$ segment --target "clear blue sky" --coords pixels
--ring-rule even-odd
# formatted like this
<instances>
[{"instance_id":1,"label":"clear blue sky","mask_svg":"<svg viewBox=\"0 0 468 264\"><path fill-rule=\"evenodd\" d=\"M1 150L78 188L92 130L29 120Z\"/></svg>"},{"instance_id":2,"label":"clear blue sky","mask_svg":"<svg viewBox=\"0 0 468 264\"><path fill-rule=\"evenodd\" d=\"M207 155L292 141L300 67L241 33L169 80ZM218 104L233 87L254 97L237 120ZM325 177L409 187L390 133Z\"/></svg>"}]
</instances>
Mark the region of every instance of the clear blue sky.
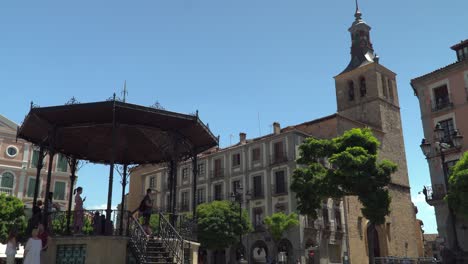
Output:
<instances>
[{"instance_id":1,"label":"clear blue sky","mask_svg":"<svg viewBox=\"0 0 468 264\"><path fill-rule=\"evenodd\" d=\"M109 98L113 92L120 92L126 79L129 92L128 102L149 106L158 100L165 108L175 111L189 113L199 110L202 120L209 123L214 133L221 135L222 146L238 140L238 133L242 131L252 138L270 132L272 122L279 121L283 127L334 113L336 109L333 77L344 69L349 61L350 36L347 30L354 18L354 0L307 1L303 0L248 0L226 1L215 0L81 1L45 1L1 1L0 6L0 70L1 90L0 113L19 124L28 112L31 99L40 106L63 104L74 95L81 102L101 101ZM420 210L418 217L424 221L426 232L437 232L433 211L417 194L424 184L430 183L426 162L419 148L422 132L418 103L409 84L410 79L455 61L455 55L448 47L468 37L465 25L468 1L446 1L408 0L380 1L360 0L364 20L373 27L371 38L381 63L398 74L398 84L407 156L413 197ZM87 165L80 172L79 185L85 186L86 207L91 208L106 204L108 169L101 166ZM120 202L119 180L116 176L113 204Z\"/></svg>"}]
</instances>

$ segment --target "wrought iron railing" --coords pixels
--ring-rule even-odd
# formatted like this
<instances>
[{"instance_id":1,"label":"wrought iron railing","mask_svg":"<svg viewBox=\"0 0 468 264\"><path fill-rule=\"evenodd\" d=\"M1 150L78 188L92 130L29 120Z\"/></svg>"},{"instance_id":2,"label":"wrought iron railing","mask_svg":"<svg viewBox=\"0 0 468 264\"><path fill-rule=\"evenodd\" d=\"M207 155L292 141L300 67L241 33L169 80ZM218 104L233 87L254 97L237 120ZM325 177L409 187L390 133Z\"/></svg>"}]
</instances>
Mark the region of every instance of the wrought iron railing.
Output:
<instances>
[{"instance_id":1,"label":"wrought iron railing","mask_svg":"<svg viewBox=\"0 0 468 264\"><path fill-rule=\"evenodd\" d=\"M12 195L13 190L12 188L0 187L0 194Z\"/></svg>"},{"instance_id":2,"label":"wrought iron railing","mask_svg":"<svg viewBox=\"0 0 468 264\"><path fill-rule=\"evenodd\" d=\"M210 179L215 179L222 178L226 175L225 174L224 168L217 168L219 169L211 170L210 173Z\"/></svg>"},{"instance_id":3,"label":"wrought iron railing","mask_svg":"<svg viewBox=\"0 0 468 264\"><path fill-rule=\"evenodd\" d=\"M442 97L434 99L436 100L433 105L432 111L437 111L441 110L445 108L452 107L453 105L453 104L450 100L448 96L446 97Z\"/></svg>"},{"instance_id":4,"label":"wrought iron railing","mask_svg":"<svg viewBox=\"0 0 468 264\"><path fill-rule=\"evenodd\" d=\"M253 188L250 190L251 198L252 199L263 199L265 197L264 190L261 188Z\"/></svg>"},{"instance_id":5,"label":"wrought iron railing","mask_svg":"<svg viewBox=\"0 0 468 264\"><path fill-rule=\"evenodd\" d=\"M275 165L289 161L289 159L286 152L279 152L272 155L270 155L270 165Z\"/></svg>"},{"instance_id":6,"label":"wrought iron railing","mask_svg":"<svg viewBox=\"0 0 468 264\"><path fill-rule=\"evenodd\" d=\"M121 211L119 210L111 210L110 222L106 219L107 213L105 209L94 209L96 210L85 209L87 210L71 211L69 216L68 211L56 211L48 214L48 229L52 236L65 236L75 234L87 236L108 235L113 235L115 236L127 234L128 220L130 212L124 210L122 229L123 227L122 233L120 229ZM69 227L67 226L68 220L68 216L70 225Z\"/></svg>"},{"instance_id":7,"label":"wrought iron railing","mask_svg":"<svg viewBox=\"0 0 468 264\"><path fill-rule=\"evenodd\" d=\"M129 242L130 248L133 252L139 263L147 263L147 249L149 238L144 229L137 219L133 215L128 218L129 223L128 227Z\"/></svg>"},{"instance_id":8,"label":"wrought iron railing","mask_svg":"<svg viewBox=\"0 0 468 264\"><path fill-rule=\"evenodd\" d=\"M284 184L273 184L271 185L271 189L273 193L273 195L287 195L288 193L288 187L286 183L282 183Z\"/></svg>"},{"instance_id":9,"label":"wrought iron railing","mask_svg":"<svg viewBox=\"0 0 468 264\"><path fill-rule=\"evenodd\" d=\"M185 242L183 238L169 222L162 213L159 213L159 236L164 246L169 253L171 257L173 257L176 263L184 263L184 244Z\"/></svg>"}]
</instances>

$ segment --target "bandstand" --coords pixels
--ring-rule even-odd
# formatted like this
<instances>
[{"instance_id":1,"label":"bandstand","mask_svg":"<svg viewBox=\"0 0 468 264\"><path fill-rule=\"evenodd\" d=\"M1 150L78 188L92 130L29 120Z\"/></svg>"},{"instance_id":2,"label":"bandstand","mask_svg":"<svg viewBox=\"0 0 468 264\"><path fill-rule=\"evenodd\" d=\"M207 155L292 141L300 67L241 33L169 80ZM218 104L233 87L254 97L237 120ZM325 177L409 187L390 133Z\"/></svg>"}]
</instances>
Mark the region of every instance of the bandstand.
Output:
<instances>
[{"instance_id":1,"label":"bandstand","mask_svg":"<svg viewBox=\"0 0 468 264\"><path fill-rule=\"evenodd\" d=\"M193 168L197 168L197 155L202 152L217 145L218 140L200 119L197 112L191 115L177 113L155 108L126 103L118 100L114 95L112 99L106 101L90 103L77 103L74 99L65 105L46 107L36 107L32 104L29 112L18 131L17 137L27 140L39 147L39 156L33 204L36 204L43 160L47 153L49 157L45 194L49 193L51 185L52 158L59 153L67 157L71 169L68 208L67 212L61 214L63 232L52 232L53 238L47 254L47 263L59 263L61 255L72 254L78 255L79 261L74 263L127 263L129 254L134 255L134 260L139 263L151 263L157 261L168 261L159 263L196 263L196 254L192 253L187 254L187 248L196 249L199 245L182 237L174 227L176 218L167 219L163 214L159 213L159 233L154 237L148 236L136 217L120 206L119 212L114 212L111 207L115 166L122 165L122 196L121 205L124 205L125 188L128 181L128 168L133 165L167 163L170 168L169 179L171 216L175 216L177 175L177 162L192 159ZM88 218L93 218L92 213L102 213L102 230L93 237L73 234L70 227L72 215L72 192L75 184L77 168L80 160L109 165L107 209L103 211L91 210ZM149 250L157 246L164 254L156 256ZM193 169L193 189L196 190L197 169ZM43 224L47 227L54 216L43 217ZM49 202L44 196L44 212L48 212ZM117 215L118 219L113 220L111 215ZM196 206L194 197L192 207Z\"/></svg>"}]
</instances>

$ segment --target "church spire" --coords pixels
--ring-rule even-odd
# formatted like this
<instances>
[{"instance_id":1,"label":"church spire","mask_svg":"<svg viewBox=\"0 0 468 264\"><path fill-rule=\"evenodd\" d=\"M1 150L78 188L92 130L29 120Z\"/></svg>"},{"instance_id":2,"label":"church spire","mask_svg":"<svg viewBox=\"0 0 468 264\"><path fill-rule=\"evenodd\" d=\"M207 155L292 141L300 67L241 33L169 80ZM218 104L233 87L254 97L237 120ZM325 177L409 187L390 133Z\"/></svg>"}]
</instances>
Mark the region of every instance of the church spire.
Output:
<instances>
[{"instance_id":1,"label":"church spire","mask_svg":"<svg viewBox=\"0 0 468 264\"><path fill-rule=\"evenodd\" d=\"M362 20L362 14L359 9L358 0L355 0L356 6L356 10L354 15L355 19L348 31L351 33L352 46L351 47L351 60L346 69L342 73L350 71L354 69L365 65L374 62L378 62L378 57L374 53L373 47L370 38L370 33L371 27L367 23Z\"/></svg>"}]
</instances>

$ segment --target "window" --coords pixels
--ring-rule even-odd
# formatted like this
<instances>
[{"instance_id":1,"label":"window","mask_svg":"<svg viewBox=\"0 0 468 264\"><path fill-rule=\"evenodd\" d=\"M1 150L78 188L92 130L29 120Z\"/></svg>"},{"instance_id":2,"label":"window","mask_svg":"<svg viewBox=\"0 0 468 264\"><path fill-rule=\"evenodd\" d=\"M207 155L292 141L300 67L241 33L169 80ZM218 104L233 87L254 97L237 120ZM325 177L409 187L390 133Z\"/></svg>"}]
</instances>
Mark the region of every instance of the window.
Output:
<instances>
[{"instance_id":1,"label":"window","mask_svg":"<svg viewBox=\"0 0 468 264\"><path fill-rule=\"evenodd\" d=\"M218 184L214 186L214 200L218 200L216 201L222 200L222 185L220 184Z\"/></svg>"},{"instance_id":2,"label":"window","mask_svg":"<svg viewBox=\"0 0 468 264\"><path fill-rule=\"evenodd\" d=\"M363 77L361 77L360 80L360 96L362 97L366 96L367 91L366 84L366 79Z\"/></svg>"},{"instance_id":3,"label":"window","mask_svg":"<svg viewBox=\"0 0 468 264\"><path fill-rule=\"evenodd\" d=\"M14 175L10 172L5 172L1 175L0 180L0 184L1 190L0 188L0 193L5 193L11 195L12 195L13 188L14 184Z\"/></svg>"},{"instance_id":4,"label":"window","mask_svg":"<svg viewBox=\"0 0 468 264\"><path fill-rule=\"evenodd\" d=\"M218 159L214 160L214 177L222 177L223 175L223 171L221 165L221 159Z\"/></svg>"},{"instance_id":5,"label":"window","mask_svg":"<svg viewBox=\"0 0 468 264\"><path fill-rule=\"evenodd\" d=\"M444 135L442 139L441 138L441 142L451 144L451 140L453 135L454 135L455 131L453 120L451 117L450 119L444 120L439 122L439 123L444 131Z\"/></svg>"},{"instance_id":6,"label":"window","mask_svg":"<svg viewBox=\"0 0 468 264\"><path fill-rule=\"evenodd\" d=\"M232 182L232 190L234 194L238 193L240 190L241 184L240 180L236 180Z\"/></svg>"},{"instance_id":7,"label":"window","mask_svg":"<svg viewBox=\"0 0 468 264\"><path fill-rule=\"evenodd\" d=\"M182 170L182 180L184 181L188 180L189 173L189 169L188 167L184 167Z\"/></svg>"},{"instance_id":8,"label":"window","mask_svg":"<svg viewBox=\"0 0 468 264\"><path fill-rule=\"evenodd\" d=\"M255 228L262 226L263 226L263 209L261 208L254 208L253 210L254 216L253 223Z\"/></svg>"},{"instance_id":9,"label":"window","mask_svg":"<svg viewBox=\"0 0 468 264\"><path fill-rule=\"evenodd\" d=\"M286 189L285 178L285 171L281 170L283 171L279 171L275 172L275 182L276 184L274 189L276 194L282 194L287 193Z\"/></svg>"},{"instance_id":10,"label":"window","mask_svg":"<svg viewBox=\"0 0 468 264\"><path fill-rule=\"evenodd\" d=\"M205 202L205 190L203 189L197 189L197 195L196 193L197 197L196 197L197 199L197 204L200 204Z\"/></svg>"},{"instance_id":11,"label":"window","mask_svg":"<svg viewBox=\"0 0 468 264\"><path fill-rule=\"evenodd\" d=\"M435 111L443 109L452 105L451 104L449 97L447 85L444 85L433 89L433 96L434 100L433 105L433 110Z\"/></svg>"},{"instance_id":12,"label":"window","mask_svg":"<svg viewBox=\"0 0 468 264\"><path fill-rule=\"evenodd\" d=\"M240 166L241 160L240 153L235 153L237 154L233 154L232 157L232 165L233 167Z\"/></svg>"},{"instance_id":13,"label":"window","mask_svg":"<svg viewBox=\"0 0 468 264\"><path fill-rule=\"evenodd\" d=\"M65 192L66 184L67 183L63 182L56 181L55 183L53 197L54 200L65 200Z\"/></svg>"},{"instance_id":14,"label":"window","mask_svg":"<svg viewBox=\"0 0 468 264\"><path fill-rule=\"evenodd\" d=\"M277 142L275 143L274 144L274 149L273 164L279 163L285 161L286 161L286 155L284 151L283 144L283 142Z\"/></svg>"},{"instance_id":15,"label":"window","mask_svg":"<svg viewBox=\"0 0 468 264\"><path fill-rule=\"evenodd\" d=\"M262 182L262 176L254 176L253 179L253 198L259 198L263 197Z\"/></svg>"},{"instance_id":16,"label":"window","mask_svg":"<svg viewBox=\"0 0 468 264\"><path fill-rule=\"evenodd\" d=\"M68 165L68 161L66 157L66 156L62 155L64 154L59 154L57 157L57 171L63 172L67 172Z\"/></svg>"},{"instance_id":17,"label":"window","mask_svg":"<svg viewBox=\"0 0 468 264\"><path fill-rule=\"evenodd\" d=\"M252 151L252 161L257 162L255 161L260 161L260 149L258 146L256 149L255 147Z\"/></svg>"},{"instance_id":18,"label":"window","mask_svg":"<svg viewBox=\"0 0 468 264\"><path fill-rule=\"evenodd\" d=\"M394 94L393 87L392 83L390 79L387 80L388 85L389 97L392 102L394 101Z\"/></svg>"},{"instance_id":19,"label":"window","mask_svg":"<svg viewBox=\"0 0 468 264\"><path fill-rule=\"evenodd\" d=\"M149 188L153 188L151 189L155 188L155 183L156 177L152 176L151 178L150 176L149 184Z\"/></svg>"},{"instance_id":20,"label":"window","mask_svg":"<svg viewBox=\"0 0 468 264\"><path fill-rule=\"evenodd\" d=\"M188 192L182 192L181 195L181 210L184 211L188 211L189 209L189 199Z\"/></svg>"},{"instance_id":21,"label":"window","mask_svg":"<svg viewBox=\"0 0 468 264\"><path fill-rule=\"evenodd\" d=\"M341 215L341 211L338 209L336 209L335 212L335 221L337 230L341 230L342 228Z\"/></svg>"},{"instance_id":22,"label":"window","mask_svg":"<svg viewBox=\"0 0 468 264\"><path fill-rule=\"evenodd\" d=\"M200 163L196 166L198 166L198 175L200 176L204 176L205 174L205 163Z\"/></svg>"},{"instance_id":23,"label":"window","mask_svg":"<svg viewBox=\"0 0 468 264\"><path fill-rule=\"evenodd\" d=\"M349 81L348 84L348 97L349 101L353 101L355 96L354 88L354 84L353 81Z\"/></svg>"},{"instance_id":24,"label":"window","mask_svg":"<svg viewBox=\"0 0 468 264\"><path fill-rule=\"evenodd\" d=\"M386 99L388 95L387 94L388 91L386 90L388 89L387 86L387 82L385 80L385 76L383 75L381 75L381 79L383 94L383 95Z\"/></svg>"},{"instance_id":25,"label":"window","mask_svg":"<svg viewBox=\"0 0 468 264\"><path fill-rule=\"evenodd\" d=\"M39 150L33 150L31 163L31 167L33 168L37 168L37 166L39 158Z\"/></svg>"},{"instance_id":26,"label":"window","mask_svg":"<svg viewBox=\"0 0 468 264\"><path fill-rule=\"evenodd\" d=\"M30 179L29 177L27 192L27 196L30 197L34 197L35 186L36 184L36 179L31 177Z\"/></svg>"},{"instance_id":27,"label":"window","mask_svg":"<svg viewBox=\"0 0 468 264\"><path fill-rule=\"evenodd\" d=\"M15 157L17 155L18 151L18 149L17 148L13 146L9 146L6 151L6 154L10 157Z\"/></svg>"},{"instance_id":28,"label":"window","mask_svg":"<svg viewBox=\"0 0 468 264\"><path fill-rule=\"evenodd\" d=\"M329 208L326 207L322 208L322 215L323 219L324 227L329 227L330 223L329 218L328 209Z\"/></svg>"}]
</instances>

